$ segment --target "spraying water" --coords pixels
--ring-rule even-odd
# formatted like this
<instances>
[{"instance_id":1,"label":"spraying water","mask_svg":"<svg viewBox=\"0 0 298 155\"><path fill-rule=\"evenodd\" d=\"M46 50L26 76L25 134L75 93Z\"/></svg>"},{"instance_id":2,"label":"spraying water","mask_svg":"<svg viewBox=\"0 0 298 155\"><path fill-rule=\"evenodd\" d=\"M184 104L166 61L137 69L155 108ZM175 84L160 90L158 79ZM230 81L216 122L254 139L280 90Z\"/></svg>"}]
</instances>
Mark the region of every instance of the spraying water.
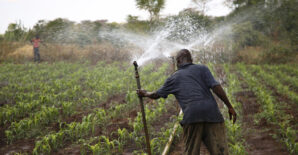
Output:
<instances>
[{"instance_id":1,"label":"spraying water","mask_svg":"<svg viewBox=\"0 0 298 155\"><path fill-rule=\"evenodd\" d=\"M179 17L170 17L164 25L154 30L152 34L148 35L142 35L122 30L112 31L106 31L100 32L100 37L112 41L119 43L128 43L133 45L138 48L131 51L132 53L131 61L136 60L140 66L151 60L158 58L164 58L172 56L181 49L185 48L190 50L194 57L198 57L198 62L207 61L215 61L215 57L221 54L225 50L233 48L231 47L226 47L232 45L227 42L232 41L231 37L233 32L232 29L234 24L235 25L251 16L248 14L240 18L236 18L230 21L229 23L221 24L211 30L207 30L204 22L200 23L196 20L187 15Z\"/></svg>"}]
</instances>

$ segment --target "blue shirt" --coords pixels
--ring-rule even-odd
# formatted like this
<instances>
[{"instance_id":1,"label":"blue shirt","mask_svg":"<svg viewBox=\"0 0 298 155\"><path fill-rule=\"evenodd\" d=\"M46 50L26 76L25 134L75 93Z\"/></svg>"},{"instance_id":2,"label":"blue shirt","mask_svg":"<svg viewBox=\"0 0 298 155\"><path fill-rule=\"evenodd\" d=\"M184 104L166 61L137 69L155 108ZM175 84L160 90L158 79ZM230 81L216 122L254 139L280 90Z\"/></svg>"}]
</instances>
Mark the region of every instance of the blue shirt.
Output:
<instances>
[{"instance_id":1,"label":"blue shirt","mask_svg":"<svg viewBox=\"0 0 298 155\"><path fill-rule=\"evenodd\" d=\"M210 89L219 84L214 78L209 70L206 66L202 65L196 65L191 63L187 63L179 67L179 68L173 75L168 78L164 84L156 93L161 97L166 98L169 94L173 94L177 99L184 114L183 120L179 123L183 124L181 125L201 122L214 122L218 123L224 121L224 119L220 112L217 104L210 90Z\"/></svg>"}]
</instances>

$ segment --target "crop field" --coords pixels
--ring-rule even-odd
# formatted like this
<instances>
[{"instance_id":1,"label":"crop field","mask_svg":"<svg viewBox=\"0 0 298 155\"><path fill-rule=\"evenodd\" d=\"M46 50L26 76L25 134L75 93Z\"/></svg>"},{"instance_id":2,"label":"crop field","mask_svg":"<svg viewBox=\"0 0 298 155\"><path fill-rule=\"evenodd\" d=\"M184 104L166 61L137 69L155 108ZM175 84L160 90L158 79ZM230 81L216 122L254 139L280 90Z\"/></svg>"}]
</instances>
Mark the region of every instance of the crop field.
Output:
<instances>
[{"instance_id":1,"label":"crop field","mask_svg":"<svg viewBox=\"0 0 298 155\"><path fill-rule=\"evenodd\" d=\"M108 64L101 62L95 65L76 63L57 62L53 63L42 63L38 64L32 63L20 64L4 63L0 65L0 154L132 154L142 154L146 152L141 112L136 91L136 83L132 64L119 62ZM217 98L221 111L226 119L225 123L228 137L229 152L233 155L254 154L260 153L267 154L271 152L278 154L298 154L298 138L297 134L298 124L297 119L298 115L298 65L275 65L211 64L207 65L215 77L223 86L230 100L238 114L238 121L234 124L228 120L227 108ZM153 100L145 99L145 109L148 128L150 135L151 151L155 154L161 154L172 132L174 124L182 118L177 116L180 110L172 94L166 99ZM143 88L150 91L158 89L173 71L169 63L149 64L140 68L141 83ZM170 154L181 154L183 150L182 146L182 128L179 127L175 137L174 142L170 149ZM202 148L202 154L207 151Z\"/></svg>"}]
</instances>

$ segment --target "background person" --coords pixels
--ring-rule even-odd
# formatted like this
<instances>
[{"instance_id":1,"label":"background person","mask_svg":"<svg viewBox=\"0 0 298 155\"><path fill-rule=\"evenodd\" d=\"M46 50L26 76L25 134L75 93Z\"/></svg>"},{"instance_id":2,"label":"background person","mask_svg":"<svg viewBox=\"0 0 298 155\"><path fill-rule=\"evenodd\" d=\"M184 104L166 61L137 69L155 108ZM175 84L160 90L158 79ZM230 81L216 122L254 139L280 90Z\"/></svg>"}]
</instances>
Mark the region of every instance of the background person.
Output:
<instances>
[{"instance_id":1,"label":"background person","mask_svg":"<svg viewBox=\"0 0 298 155\"><path fill-rule=\"evenodd\" d=\"M34 59L35 62L40 62L40 58L39 47L41 42L42 42L38 35L36 35L35 38L34 37L31 41L32 46L33 44Z\"/></svg>"}]
</instances>

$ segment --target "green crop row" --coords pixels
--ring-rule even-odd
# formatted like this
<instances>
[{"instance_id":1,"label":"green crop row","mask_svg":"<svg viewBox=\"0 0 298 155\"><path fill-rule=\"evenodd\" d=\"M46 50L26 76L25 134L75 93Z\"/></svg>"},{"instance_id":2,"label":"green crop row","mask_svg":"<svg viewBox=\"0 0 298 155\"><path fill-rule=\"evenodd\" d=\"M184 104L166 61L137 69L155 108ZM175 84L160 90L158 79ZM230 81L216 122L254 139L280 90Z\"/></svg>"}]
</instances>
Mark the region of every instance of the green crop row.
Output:
<instances>
[{"instance_id":1,"label":"green crop row","mask_svg":"<svg viewBox=\"0 0 298 155\"><path fill-rule=\"evenodd\" d=\"M250 68L256 75L258 78L262 79L264 83L265 83L271 87L275 88L276 92L284 96L286 96L295 103L298 103L298 94L290 90L288 86L282 84L279 79L278 79L273 75L266 72L260 67L262 66L252 65Z\"/></svg>"},{"instance_id":2,"label":"green crop row","mask_svg":"<svg viewBox=\"0 0 298 155\"><path fill-rule=\"evenodd\" d=\"M279 66L264 65L265 70L266 70L271 73L279 80L285 84L289 86L289 88L293 87L293 90L297 92L298 90L298 77L297 77L298 75L292 76L291 76L288 74L283 72L282 68L278 67Z\"/></svg>"},{"instance_id":3,"label":"green crop row","mask_svg":"<svg viewBox=\"0 0 298 155\"><path fill-rule=\"evenodd\" d=\"M126 97L126 104L119 104L115 103L110 109L105 112L105 123L101 123L103 127L102 126L103 131L106 126L111 118L115 119L120 117L126 113L133 108L135 108L135 105L138 101L137 97L135 93L135 82L132 69L129 69L123 72L120 72L114 68L106 68L102 71L91 74L85 74L85 85L78 89L78 93L85 89L92 89L91 95L88 97L95 98L99 98L104 101L113 94L123 93L123 91L127 92ZM70 128L70 124L67 124L68 128L62 128L59 132L50 134L45 136L42 140L36 142L35 153L48 153L61 148L63 143L68 140L75 141L82 138L86 137L91 132L87 132L81 136L70 139L64 137L73 137L72 133L75 133L76 128ZM123 147L124 143L123 141L123 136L127 130L125 129L118 129L119 135L122 138L118 139L110 140L108 133L112 131L103 132L107 134L99 135L98 142L94 145L86 145L89 151L91 150L94 154L106 152L107 150L112 151L115 147L119 148L119 152ZM145 79L157 79L154 81L149 81L143 80L144 86L145 87L155 88L159 86L164 82L165 78L165 72L167 69L167 65L163 65L163 66L159 68L155 74L150 75ZM143 72L147 70L148 72L153 68L149 66L149 70L147 67L141 68L141 78ZM152 115L156 115L156 113L151 114L151 112L147 112L149 121L153 117ZM163 104L160 104L160 107L156 109L160 112L160 110L164 110ZM80 126L77 122L73 122L74 126ZM107 74L103 79L98 77ZM57 141L57 139L65 139L61 142ZM98 122L94 124L98 127ZM89 98L83 98L86 100ZM65 107L69 107L67 104ZM68 96L72 94L67 94ZM58 144L54 144L54 142Z\"/></svg>"},{"instance_id":4,"label":"green crop row","mask_svg":"<svg viewBox=\"0 0 298 155\"><path fill-rule=\"evenodd\" d=\"M267 122L272 124L275 125L279 126L279 130L276 133L276 137L286 145L290 153L294 154L298 154L298 148L297 137L294 135L297 135L297 131L291 127L290 122L293 118L294 117L290 115L285 113L280 107L280 106L276 100L272 95L272 91L267 89L263 84L262 86L262 81L260 81L254 77L251 73L248 72L246 67L242 64L237 64L237 68L247 84L250 90L253 91L256 96L258 100L257 101L260 105L262 109L262 112L258 115L262 118L266 119Z\"/></svg>"},{"instance_id":5,"label":"green crop row","mask_svg":"<svg viewBox=\"0 0 298 155\"><path fill-rule=\"evenodd\" d=\"M227 130L228 136L230 141L229 145L230 150L229 148L231 154L240 155L248 154L247 153L245 149L245 141L243 137L243 132L242 128L243 126L242 121L242 117L241 117L243 113L242 110L242 105L241 103L236 101L235 94L241 90L240 84L238 79L236 75L232 73L231 73L229 65L224 65L224 70L227 77L227 81L228 85L225 89L227 93L227 95L232 105L237 112L238 121L234 124L231 123L233 122L229 120L228 112L226 110L225 114Z\"/></svg>"},{"instance_id":6,"label":"green crop row","mask_svg":"<svg viewBox=\"0 0 298 155\"><path fill-rule=\"evenodd\" d=\"M142 147L144 144L143 124L141 114L142 113L138 112L136 117L129 123L133 130L130 132L125 129L118 129L117 136L119 137L116 139L108 139L112 135L102 136L98 137L98 142L93 145L88 144L84 144L84 148L82 152L86 153L87 152L91 152L94 154L111 154L116 152L121 153L123 152L123 147L125 147L129 141L133 141L140 150L135 150L134 153L140 153L144 151ZM142 80L142 84L144 84L143 88L150 89L156 89L162 85L166 77L165 73L167 69L168 65L163 65L157 70L159 71L149 75L148 77L144 76L143 72L149 72L153 69L155 69L150 66L143 69L141 73L141 77L145 77ZM160 99L156 104L148 105L145 106L145 110L148 127L150 132L154 130L154 128L151 124L164 114L167 110L166 105L170 105L164 99ZM152 138L151 143L153 152L159 152L165 146L159 142L162 138L152 133L151 136ZM126 102L128 103L135 102L139 102L134 90L133 92L128 91L126 98ZM124 108L120 107L118 111ZM164 138L163 141L167 141Z\"/></svg>"},{"instance_id":7,"label":"green crop row","mask_svg":"<svg viewBox=\"0 0 298 155\"><path fill-rule=\"evenodd\" d=\"M281 65L278 65L274 66L273 64L272 68L279 70L280 70L285 74L287 74L291 76L296 77L298 74L298 68L297 70L298 66L295 64L285 64Z\"/></svg>"},{"instance_id":8,"label":"green crop row","mask_svg":"<svg viewBox=\"0 0 298 155\"><path fill-rule=\"evenodd\" d=\"M18 122L12 122L8 130L5 131L5 134L8 139L9 142L13 142L11 141L15 139L20 139L26 137L30 137L30 136L32 133L30 131L35 128L38 128L42 126L46 125L54 121L58 118L59 114L59 110L57 108L53 107L42 107L42 110L37 113L33 116L26 119L24 119Z\"/></svg>"}]
</instances>

